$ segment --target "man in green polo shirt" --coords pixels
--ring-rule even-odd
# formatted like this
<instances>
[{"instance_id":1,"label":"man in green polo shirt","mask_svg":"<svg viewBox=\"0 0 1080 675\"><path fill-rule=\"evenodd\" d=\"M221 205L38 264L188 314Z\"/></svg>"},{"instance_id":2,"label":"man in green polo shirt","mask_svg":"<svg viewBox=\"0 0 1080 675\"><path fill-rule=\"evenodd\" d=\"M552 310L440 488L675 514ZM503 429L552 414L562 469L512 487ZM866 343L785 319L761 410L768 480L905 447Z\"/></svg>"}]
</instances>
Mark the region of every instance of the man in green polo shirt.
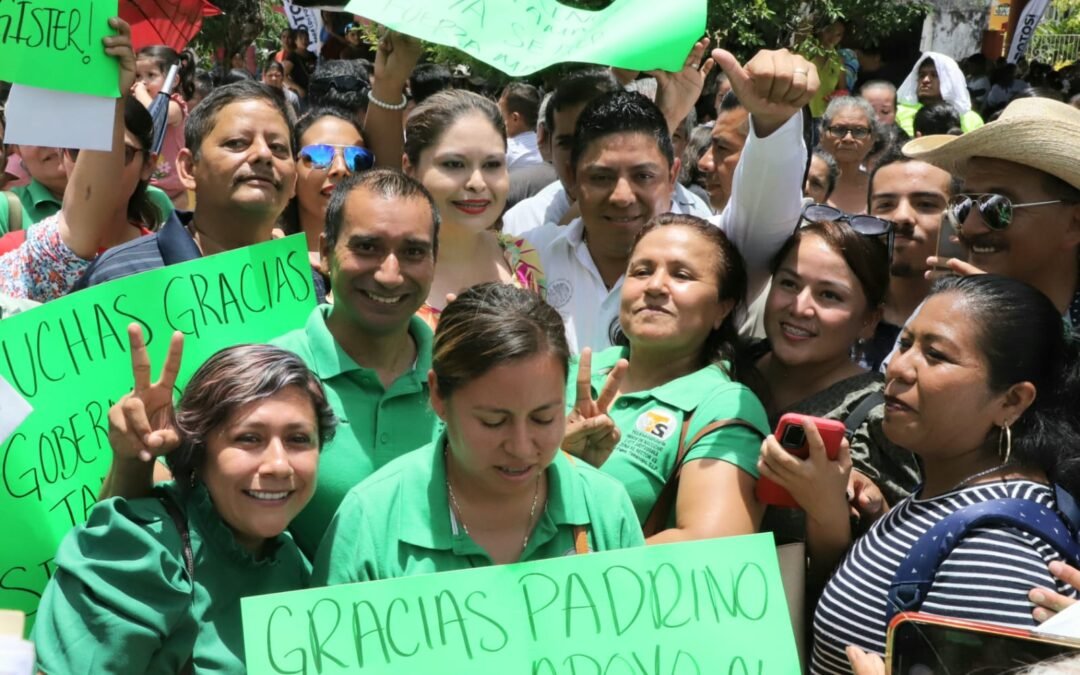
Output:
<instances>
[{"instance_id":1,"label":"man in green polo shirt","mask_svg":"<svg viewBox=\"0 0 1080 675\"><path fill-rule=\"evenodd\" d=\"M433 200L421 185L398 171L376 170L354 175L337 186L329 202L321 249L323 272L329 276L335 304L316 307L306 326L277 339L274 344L297 353L320 378L335 412L342 421L333 440L322 449L315 496L289 528L301 549L311 559L343 498L349 490L388 461L433 441L439 424L429 404L426 376L431 365L432 332L415 314L427 298L434 275L439 218Z\"/></svg>"}]
</instances>

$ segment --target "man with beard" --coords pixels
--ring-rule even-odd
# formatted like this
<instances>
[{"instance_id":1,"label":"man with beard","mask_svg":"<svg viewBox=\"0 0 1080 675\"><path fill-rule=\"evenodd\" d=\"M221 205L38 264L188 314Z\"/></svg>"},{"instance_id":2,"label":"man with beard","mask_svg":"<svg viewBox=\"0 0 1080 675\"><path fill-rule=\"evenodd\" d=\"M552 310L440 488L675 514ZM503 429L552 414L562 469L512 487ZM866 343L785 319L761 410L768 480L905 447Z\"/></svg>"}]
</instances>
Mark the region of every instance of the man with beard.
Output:
<instances>
[{"instance_id":1,"label":"man with beard","mask_svg":"<svg viewBox=\"0 0 1080 675\"><path fill-rule=\"evenodd\" d=\"M913 160L897 152L883 158L870 176L868 213L895 223L895 245L890 267L890 282L882 318L879 322L874 337L863 347L863 366L878 371L883 360L892 349L903 325L926 296L932 283L924 274L927 270L926 259L935 254L942 222L949 198L959 191L959 181L943 170L925 162Z\"/></svg>"},{"instance_id":2,"label":"man with beard","mask_svg":"<svg viewBox=\"0 0 1080 675\"><path fill-rule=\"evenodd\" d=\"M997 121L962 136L935 135L913 140L904 147L905 154L958 174L964 181L963 192L951 198L948 213L958 232L961 244L968 253L968 260L941 261L958 274L994 273L1024 281L1046 294L1062 313L1068 325L1075 330L1080 320L1080 269L1077 250L1080 245L1080 166L1074 153L1080 145L1080 111L1064 103L1042 98L1026 98L1011 102ZM940 262L931 258L927 264L936 265Z\"/></svg>"}]
</instances>

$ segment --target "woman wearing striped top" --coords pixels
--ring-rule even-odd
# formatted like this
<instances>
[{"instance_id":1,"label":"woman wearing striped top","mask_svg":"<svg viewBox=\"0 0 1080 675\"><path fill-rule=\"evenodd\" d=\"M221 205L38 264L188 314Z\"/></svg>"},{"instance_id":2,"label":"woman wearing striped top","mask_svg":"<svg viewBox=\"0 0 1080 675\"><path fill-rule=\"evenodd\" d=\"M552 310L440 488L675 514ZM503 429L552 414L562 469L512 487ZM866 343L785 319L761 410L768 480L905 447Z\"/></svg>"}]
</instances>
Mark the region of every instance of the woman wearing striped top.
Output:
<instances>
[{"instance_id":1,"label":"woman wearing striped top","mask_svg":"<svg viewBox=\"0 0 1080 675\"><path fill-rule=\"evenodd\" d=\"M1045 296L1025 284L991 274L942 280L902 331L900 341L886 372L884 432L891 441L915 453L922 465L924 484L877 523L847 551L828 584L815 613L811 673L850 673L848 656L883 655L885 646L888 590L898 566L912 545L936 522L966 505L1006 497L1026 499L1054 509L1053 482L1080 494L1080 419L1075 408L1079 383L1075 353L1066 343L1057 311ZM920 611L960 618L1031 628L1034 624L1028 593L1032 586L1047 586L1075 598L1077 591L1051 577L1047 564L1061 558L1047 542L1009 527L989 525L971 530L941 564ZM828 461L818 446L806 461L789 458L770 437L763 449L762 473L784 485L807 510L807 519L831 525L817 530L819 539L812 548L818 565L839 559L850 544L846 499L839 476L849 469L850 461L844 453L840 464ZM807 435L820 447L816 432Z\"/></svg>"}]
</instances>

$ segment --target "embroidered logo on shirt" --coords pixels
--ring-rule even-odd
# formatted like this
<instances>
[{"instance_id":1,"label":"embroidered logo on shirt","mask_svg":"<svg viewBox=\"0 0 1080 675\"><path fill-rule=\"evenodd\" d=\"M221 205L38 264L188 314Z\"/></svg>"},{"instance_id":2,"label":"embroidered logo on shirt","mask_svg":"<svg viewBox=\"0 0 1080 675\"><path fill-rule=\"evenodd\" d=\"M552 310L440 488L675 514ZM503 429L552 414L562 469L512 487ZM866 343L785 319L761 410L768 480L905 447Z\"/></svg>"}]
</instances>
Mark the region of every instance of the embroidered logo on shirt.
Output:
<instances>
[{"instance_id":1,"label":"embroidered logo on shirt","mask_svg":"<svg viewBox=\"0 0 1080 675\"><path fill-rule=\"evenodd\" d=\"M675 423L675 417L671 412L659 408L655 408L644 413L638 417L635 426L638 430L655 437L661 441L665 441L671 436L674 431Z\"/></svg>"},{"instance_id":2,"label":"embroidered logo on shirt","mask_svg":"<svg viewBox=\"0 0 1080 675\"><path fill-rule=\"evenodd\" d=\"M549 283L547 289L547 302L556 309L563 307L572 299L573 289L569 281L565 279L559 279Z\"/></svg>"}]
</instances>

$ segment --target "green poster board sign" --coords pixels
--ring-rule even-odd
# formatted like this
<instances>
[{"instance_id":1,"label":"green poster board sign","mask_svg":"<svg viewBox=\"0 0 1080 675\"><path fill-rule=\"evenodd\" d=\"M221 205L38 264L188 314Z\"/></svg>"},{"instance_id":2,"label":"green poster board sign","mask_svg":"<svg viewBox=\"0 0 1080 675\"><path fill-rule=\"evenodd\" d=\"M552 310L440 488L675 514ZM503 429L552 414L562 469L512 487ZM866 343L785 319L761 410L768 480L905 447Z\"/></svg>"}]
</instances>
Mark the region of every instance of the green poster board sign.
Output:
<instances>
[{"instance_id":1,"label":"green poster board sign","mask_svg":"<svg viewBox=\"0 0 1080 675\"><path fill-rule=\"evenodd\" d=\"M360 673L382 675L409 673L531 675L798 675L799 664L772 536L767 534L650 547L253 597L242 600L246 662L250 674Z\"/></svg>"},{"instance_id":2,"label":"green poster board sign","mask_svg":"<svg viewBox=\"0 0 1080 675\"><path fill-rule=\"evenodd\" d=\"M0 608L22 610L32 616L53 569L52 558L61 539L75 525L85 521L112 460L107 435L107 409L134 387L126 328L132 321L142 325L156 379L174 329L186 334L179 384L186 382L201 363L222 347L248 342L264 342L303 325L315 304L310 267L302 235L275 241L121 279L67 296L0 322L0 376L33 406L33 411L0 446L0 579Z\"/></svg>"},{"instance_id":3,"label":"green poster board sign","mask_svg":"<svg viewBox=\"0 0 1080 675\"><path fill-rule=\"evenodd\" d=\"M101 39L115 33L108 25L109 19L118 15L118 0L0 0L0 80L46 89L115 98L119 96L117 60L105 54Z\"/></svg>"},{"instance_id":4,"label":"green poster board sign","mask_svg":"<svg viewBox=\"0 0 1080 675\"><path fill-rule=\"evenodd\" d=\"M554 64L571 61L601 64L636 70L663 69L673 71L681 70L691 47L705 32L706 0L668 0L660 7L655 0L616 0L604 10L590 11L572 8L554 0L351 0L344 9L406 34L456 48L513 77L528 75Z\"/></svg>"}]
</instances>

